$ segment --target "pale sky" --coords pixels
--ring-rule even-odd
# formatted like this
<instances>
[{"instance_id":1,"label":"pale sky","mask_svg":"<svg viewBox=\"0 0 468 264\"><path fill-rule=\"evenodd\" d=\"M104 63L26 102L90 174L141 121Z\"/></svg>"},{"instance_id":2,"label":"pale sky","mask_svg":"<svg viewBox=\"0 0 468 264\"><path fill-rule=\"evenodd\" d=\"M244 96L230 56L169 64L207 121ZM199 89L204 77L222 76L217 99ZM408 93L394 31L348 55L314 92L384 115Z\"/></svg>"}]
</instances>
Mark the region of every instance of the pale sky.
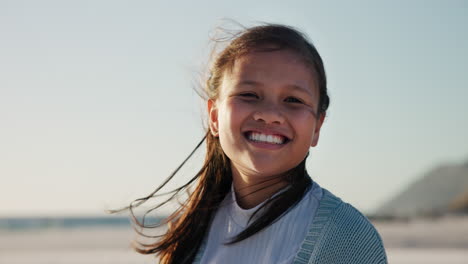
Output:
<instances>
[{"instance_id":1,"label":"pale sky","mask_svg":"<svg viewBox=\"0 0 468 264\"><path fill-rule=\"evenodd\" d=\"M443 163L456 163L468 160L468 11L468 2L464 1L335 1L172 1L36 1L0 0L0 216L17 215L61 215L100 214L105 209L122 206L151 192L185 157L202 138L204 105L193 89L207 62L210 33L227 17L249 27L259 22L282 23L296 27L306 33L322 55L328 76L331 104L318 147L312 150L307 165L312 178L321 185L365 212L370 212L433 167ZM172 186L177 186L193 175L200 164L202 151L177 178Z\"/></svg>"}]
</instances>

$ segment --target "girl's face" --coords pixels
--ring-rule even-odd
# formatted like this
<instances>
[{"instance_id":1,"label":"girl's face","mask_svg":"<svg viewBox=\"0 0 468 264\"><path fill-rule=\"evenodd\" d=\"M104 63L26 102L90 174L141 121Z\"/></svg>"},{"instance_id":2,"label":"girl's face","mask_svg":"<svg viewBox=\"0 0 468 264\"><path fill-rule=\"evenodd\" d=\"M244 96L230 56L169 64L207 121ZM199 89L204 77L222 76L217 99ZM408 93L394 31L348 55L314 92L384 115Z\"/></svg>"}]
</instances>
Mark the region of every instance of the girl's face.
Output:
<instances>
[{"instance_id":1,"label":"girl's face","mask_svg":"<svg viewBox=\"0 0 468 264\"><path fill-rule=\"evenodd\" d=\"M317 118L319 95L317 84L311 69L305 64L297 54L289 50L281 50L270 52L251 52L238 58L235 62L232 69L225 71L217 100L208 100L208 107L211 132L219 138L222 149L231 160L233 177L241 176L256 177L260 180L273 176L278 176L295 167L305 158L311 146L316 146L318 142L320 129L324 119L323 115Z\"/></svg>"}]
</instances>

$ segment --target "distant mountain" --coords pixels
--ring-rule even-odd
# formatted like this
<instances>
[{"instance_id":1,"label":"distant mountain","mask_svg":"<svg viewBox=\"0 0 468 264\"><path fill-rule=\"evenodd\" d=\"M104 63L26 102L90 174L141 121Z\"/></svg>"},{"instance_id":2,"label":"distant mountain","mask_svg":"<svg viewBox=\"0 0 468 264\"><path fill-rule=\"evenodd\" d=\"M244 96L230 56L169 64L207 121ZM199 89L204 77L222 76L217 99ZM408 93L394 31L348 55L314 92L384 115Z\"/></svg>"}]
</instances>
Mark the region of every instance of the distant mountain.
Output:
<instances>
[{"instance_id":1,"label":"distant mountain","mask_svg":"<svg viewBox=\"0 0 468 264\"><path fill-rule=\"evenodd\" d=\"M449 210L452 211L467 213L468 213L468 191L466 191L453 200L449 205Z\"/></svg>"},{"instance_id":2,"label":"distant mountain","mask_svg":"<svg viewBox=\"0 0 468 264\"><path fill-rule=\"evenodd\" d=\"M441 166L430 171L421 178L412 184L406 189L379 208L376 213L377 216L407 217L421 215L430 215L441 214L453 211L460 212L468 212L468 162L460 165L447 165Z\"/></svg>"}]
</instances>

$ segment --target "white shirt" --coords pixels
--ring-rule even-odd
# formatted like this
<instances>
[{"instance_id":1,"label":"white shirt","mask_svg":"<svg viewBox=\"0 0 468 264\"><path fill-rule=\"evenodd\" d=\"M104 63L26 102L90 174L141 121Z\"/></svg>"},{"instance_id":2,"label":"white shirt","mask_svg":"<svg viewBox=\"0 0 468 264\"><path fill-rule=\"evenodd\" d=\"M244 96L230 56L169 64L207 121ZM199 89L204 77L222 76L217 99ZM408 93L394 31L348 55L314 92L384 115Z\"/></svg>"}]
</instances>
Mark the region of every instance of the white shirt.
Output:
<instances>
[{"instance_id":1,"label":"white shirt","mask_svg":"<svg viewBox=\"0 0 468 264\"><path fill-rule=\"evenodd\" d=\"M243 209L237 204L235 194L232 189L223 201L220 207L216 213L208 233L206 249L202 257L201 262L203 264L221 263L225 264L252 263L273 263L284 264L292 262L299 248L305 237L309 225L316 211L323 194L320 186L315 182L313 182L312 188L307 191L303 198L295 207L273 224L250 237L242 241L229 245L224 244L247 227L249 218L263 203L251 209Z\"/></svg>"}]
</instances>

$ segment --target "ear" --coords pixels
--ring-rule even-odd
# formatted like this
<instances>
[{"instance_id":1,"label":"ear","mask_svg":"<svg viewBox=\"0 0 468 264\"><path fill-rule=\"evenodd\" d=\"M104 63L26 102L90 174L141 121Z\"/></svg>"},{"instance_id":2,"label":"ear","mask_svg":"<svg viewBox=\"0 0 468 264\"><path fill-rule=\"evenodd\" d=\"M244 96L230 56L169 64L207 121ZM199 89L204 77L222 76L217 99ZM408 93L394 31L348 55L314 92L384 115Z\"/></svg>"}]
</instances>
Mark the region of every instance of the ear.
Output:
<instances>
[{"instance_id":1,"label":"ear","mask_svg":"<svg viewBox=\"0 0 468 264\"><path fill-rule=\"evenodd\" d=\"M316 122L317 122L314 132L313 138L312 140L311 147L313 147L317 146L320 134L320 131L325 118L325 114L323 113L322 113L319 118L318 118Z\"/></svg>"},{"instance_id":2,"label":"ear","mask_svg":"<svg viewBox=\"0 0 468 264\"><path fill-rule=\"evenodd\" d=\"M209 117L209 128L211 132L212 135L216 137L218 136L218 111L216 103L216 101L212 99L209 99L207 102L208 113Z\"/></svg>"}]
</instances>

